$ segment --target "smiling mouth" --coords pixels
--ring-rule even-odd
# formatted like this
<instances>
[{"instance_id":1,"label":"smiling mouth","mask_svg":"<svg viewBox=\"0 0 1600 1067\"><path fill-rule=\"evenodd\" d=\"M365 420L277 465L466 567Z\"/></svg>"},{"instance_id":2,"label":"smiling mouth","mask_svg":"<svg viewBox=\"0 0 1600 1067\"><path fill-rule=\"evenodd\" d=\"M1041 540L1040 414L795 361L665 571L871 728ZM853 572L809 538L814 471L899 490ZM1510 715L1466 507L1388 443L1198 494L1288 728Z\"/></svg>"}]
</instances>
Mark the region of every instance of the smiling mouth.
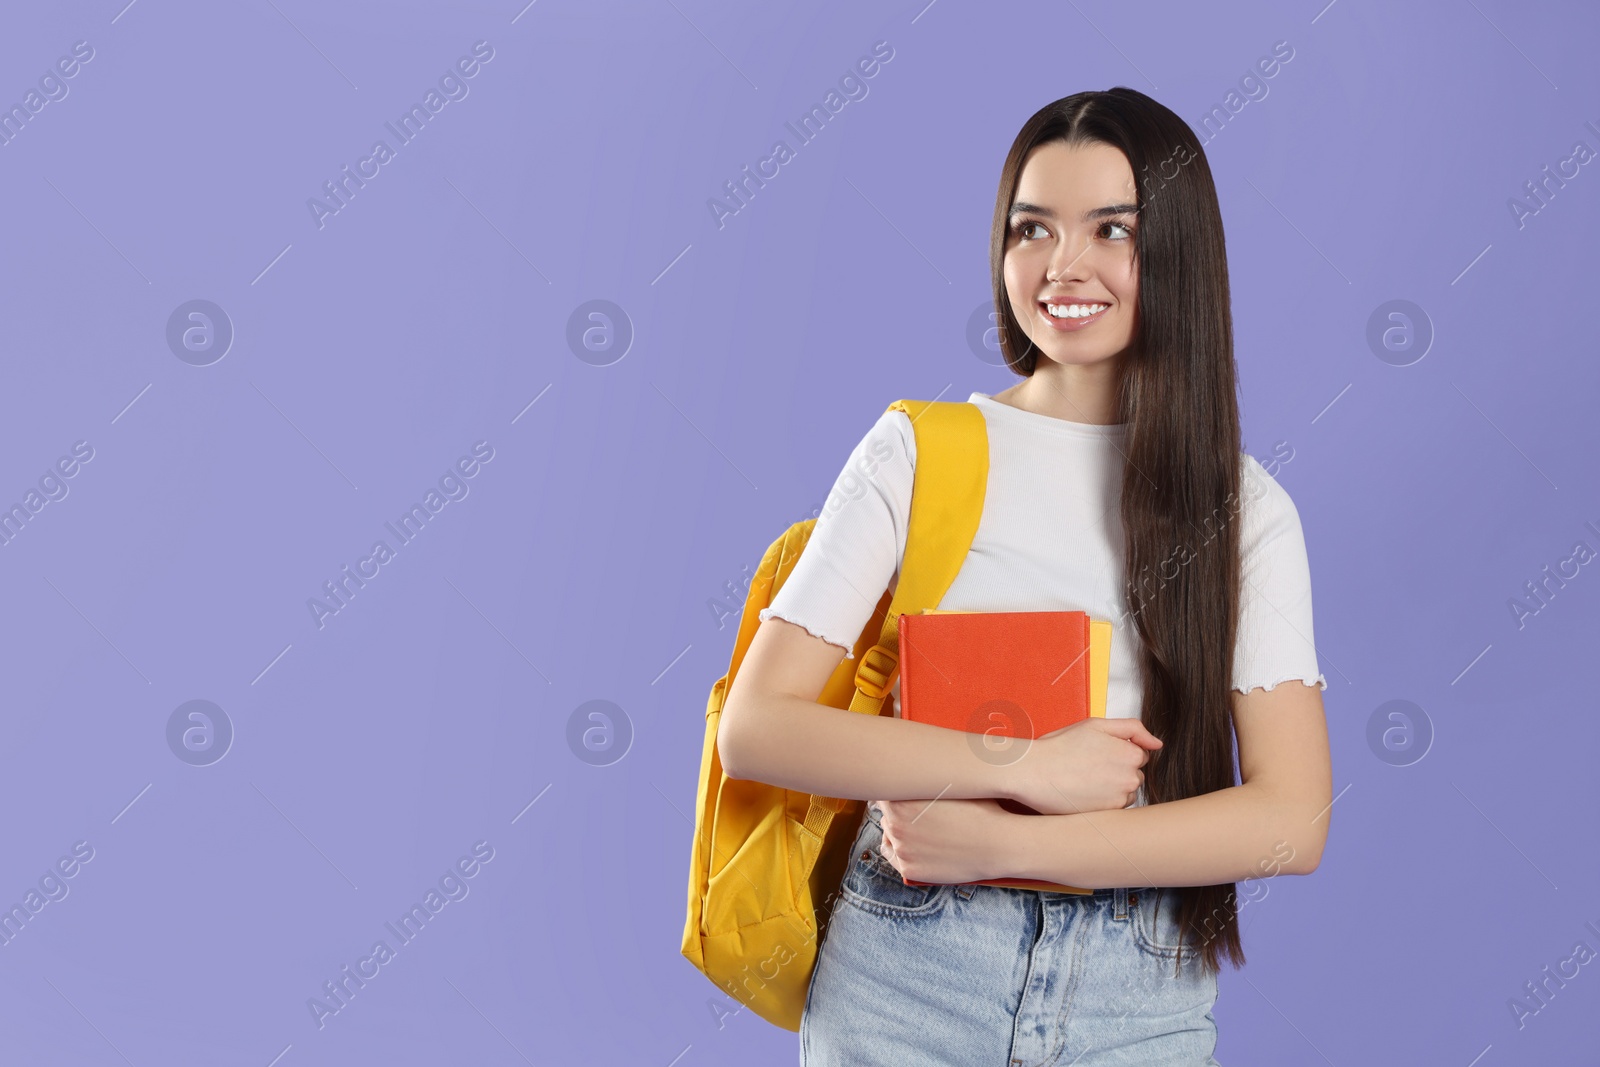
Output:
<instances>
[{"instance_id":1,"label":"smiling mouth","mask_svg":"<svg viewBox=\"0 0 1600 1067\"><path fill-rule=\"evenodd\" d=\"M1077 319L1084 319L1091 318L1107 309L1109 305L1102 302L1095 302L1060 304L1052 304L1042 301L1038 304L1050 318Z\"/></svg>"},{"instance_id":2,"label":"smiling mouth","mask_svg":"<svg viewBox=\"0 0 1600 1067\"><path fill-rule=\"evenodd\" d=\"M1038 301L1037 305L1042 316L1046 318L1055 329L1075 330L1096 322L1111 306L1103 302L1076 302L1061 304Z\"/></svg>"}]
</instances>

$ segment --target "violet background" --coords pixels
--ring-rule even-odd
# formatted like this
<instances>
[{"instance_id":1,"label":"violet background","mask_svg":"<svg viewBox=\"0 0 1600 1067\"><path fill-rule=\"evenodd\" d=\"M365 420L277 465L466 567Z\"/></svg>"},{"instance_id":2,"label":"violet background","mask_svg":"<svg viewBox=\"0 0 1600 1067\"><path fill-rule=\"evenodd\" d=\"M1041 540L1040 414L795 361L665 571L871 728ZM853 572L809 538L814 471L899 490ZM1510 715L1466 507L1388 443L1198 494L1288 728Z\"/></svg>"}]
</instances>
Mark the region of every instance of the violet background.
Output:
<instances>
[{"instance_id":1,"label":"violet background","mask_svg":"<svg viewBox=\"0 0 1600 1067\"><path fill-rule=\"evenodd\" d=\"M1579 310L1593 301L1600 178L1586 165L1520 226L1507 204L1581 142L1600 149L1596 9L1572 3L1278 4L619 4L96 1L11 7L0 18L0 102L10 106L80 39L96 54L0 153L7 226L0 292L6 387L0 401L0 504L10 507L79 439L95 455L0 553L4 626L0 902L13 904L79 839L96 854L0 953L0 1062L65 1064L606 1063L681 1065L794 1061L797 1039L731 1004L679 954L704 702L734 639L711 607L784 527L819 507L853 444L892 399L999 391L1014 379L966 341L988 293L987 233L1003 153L1033 110L1070 92L1128 84L1199 123L1280 40L1295 54L1226 125L1202 133L1227 226L1247 451L1265 461L1283 441L1294 456L1278 470L1306 529L1338 798L1321 870L1273 880L1244 914L1248 967L1221 977L1218 1060L1230 1064L1592 1063L1600 978L1586 965L1519 1029L1507 1002L1583 943L1600 950L1594 681L1600 578L1585 565L1520 629L1507 602L1600 528L1595 341ZM305 605L480 439L495 451L469 488L320 630ZM320 1030L306 1005L478 840L496 851L455 901ZM305 205L480 39L495 58L323 228ZM192 298L220 304L236 332L225 358L197 368L167 347L167 318ZM168 717L193 698L219 704L236 733L223 760L191 767L167 746ZM1367 344L1369 318L1396 298L1418 304L1435 335L1423 359L1396 367ZM574 310L596 298L618 304L635 334L625 355L580 359L566 339ZM1391 700L1413 701L1433 735L1423 759L1395 767L1367 737L1372 718ZM895 54L811 144L786 130L881 40ZM782 137L796 156L720 229L706 202ZM584 762L569 723L591 699L621 708L609 766Z\"/></svg>"}]
</instances>

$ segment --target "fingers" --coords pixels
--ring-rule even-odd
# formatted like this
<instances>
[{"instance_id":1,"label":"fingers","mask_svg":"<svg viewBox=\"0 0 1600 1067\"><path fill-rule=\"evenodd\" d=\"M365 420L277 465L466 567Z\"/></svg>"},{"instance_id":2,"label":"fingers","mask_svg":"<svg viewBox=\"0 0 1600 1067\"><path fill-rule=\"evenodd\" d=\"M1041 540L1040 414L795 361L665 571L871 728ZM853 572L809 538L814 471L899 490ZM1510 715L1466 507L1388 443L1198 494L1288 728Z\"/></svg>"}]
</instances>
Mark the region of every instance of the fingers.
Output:
<instances>
[{"instance_id":1,"label":"fingers","mask_svg":"<svg viewBox=\"0 0 1600 1067\"><path fill-rule=\"evenodd\" d=\"M1129 739L1143 747L1149 749L1160 748L1164 743L1157 738L1139 720L1130 720L1138 723L1137 731L1129 735Z\"/></svg>"},{"instance_id":2,"label":"fingers","mask_svg":"<svg viewBox=\"0 0 1600 1067\"><path fill-rule=\"evenodd\" d=\"M1133 742L1143 748L1152 749L1161 747L1163 742L1152 734L1140 719L1132 718L1092 718L1082 721L1096 724L1102 732Z\"/></svg>"}]
</instances>

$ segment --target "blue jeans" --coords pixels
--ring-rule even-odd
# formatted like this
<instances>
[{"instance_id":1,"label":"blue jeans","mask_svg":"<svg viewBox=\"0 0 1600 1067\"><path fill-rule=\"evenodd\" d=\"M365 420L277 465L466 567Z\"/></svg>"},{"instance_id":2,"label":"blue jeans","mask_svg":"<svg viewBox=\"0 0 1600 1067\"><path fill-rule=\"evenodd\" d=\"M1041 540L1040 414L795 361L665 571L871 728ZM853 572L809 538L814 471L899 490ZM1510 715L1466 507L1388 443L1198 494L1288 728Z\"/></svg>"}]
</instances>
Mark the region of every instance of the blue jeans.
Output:
<instances>
[{"instance_id":1,"label":"blue jeans","mask_svg":"<svg viewBox=\"0 0 1600 1067\"><path fill-rule=\"evenodd\" d=\"M1216 975L1205 975L1190 949L1175 977L1177 934L1174 896L1153 887L1102 889L1090 896L976 885L907 886L879 851L882 834L877 808L868 806L820 949L800 1026L801 1067L902 1067L906 1064L976 1067L1214 1067Z\"/></svg>"}]
</instances>

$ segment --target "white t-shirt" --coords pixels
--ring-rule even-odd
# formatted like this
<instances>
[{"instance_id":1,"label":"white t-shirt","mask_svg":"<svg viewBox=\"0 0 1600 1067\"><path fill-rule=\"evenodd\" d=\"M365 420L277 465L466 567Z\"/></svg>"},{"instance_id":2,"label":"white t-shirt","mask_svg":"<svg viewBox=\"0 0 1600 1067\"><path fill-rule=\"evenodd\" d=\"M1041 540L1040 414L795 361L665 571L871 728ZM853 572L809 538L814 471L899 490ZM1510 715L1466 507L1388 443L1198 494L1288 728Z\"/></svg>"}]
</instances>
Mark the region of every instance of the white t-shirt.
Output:
<instances>
[{"instance_id":1,"label":"white t-shirt","mask_svg":"<svg viewBox=\"0 0 1600 1067\"><path fill-rule=\"evenodd\" d=\"M1106 716L1139 717L1143 683L1135 644L1139 640L1123 587L1124 549L1119 507L1127 424L1091 425L1029 412L974 391L969 398L985 416L989 445L989 472L980 523L959 573L937 607L973 611L1079 610L1114 623ZM915 464L915 433L905 412L887 410L858 444L836 481L803 552L760 620L778 616L845 650L848 656L886 589L896 587L905 549ZM1241 453L1243 579L1232 686L1241 692L1297 679L1327 689L1314 646L1309 568L1298 512L1286 491L1249 454ZM899 716L899 678L891 689L894 715ZM1161 577L1151 575L1147 589L1158 589ZM1203 552L1199 533L1188 550Z\"/></svg>"}]
</instances>

